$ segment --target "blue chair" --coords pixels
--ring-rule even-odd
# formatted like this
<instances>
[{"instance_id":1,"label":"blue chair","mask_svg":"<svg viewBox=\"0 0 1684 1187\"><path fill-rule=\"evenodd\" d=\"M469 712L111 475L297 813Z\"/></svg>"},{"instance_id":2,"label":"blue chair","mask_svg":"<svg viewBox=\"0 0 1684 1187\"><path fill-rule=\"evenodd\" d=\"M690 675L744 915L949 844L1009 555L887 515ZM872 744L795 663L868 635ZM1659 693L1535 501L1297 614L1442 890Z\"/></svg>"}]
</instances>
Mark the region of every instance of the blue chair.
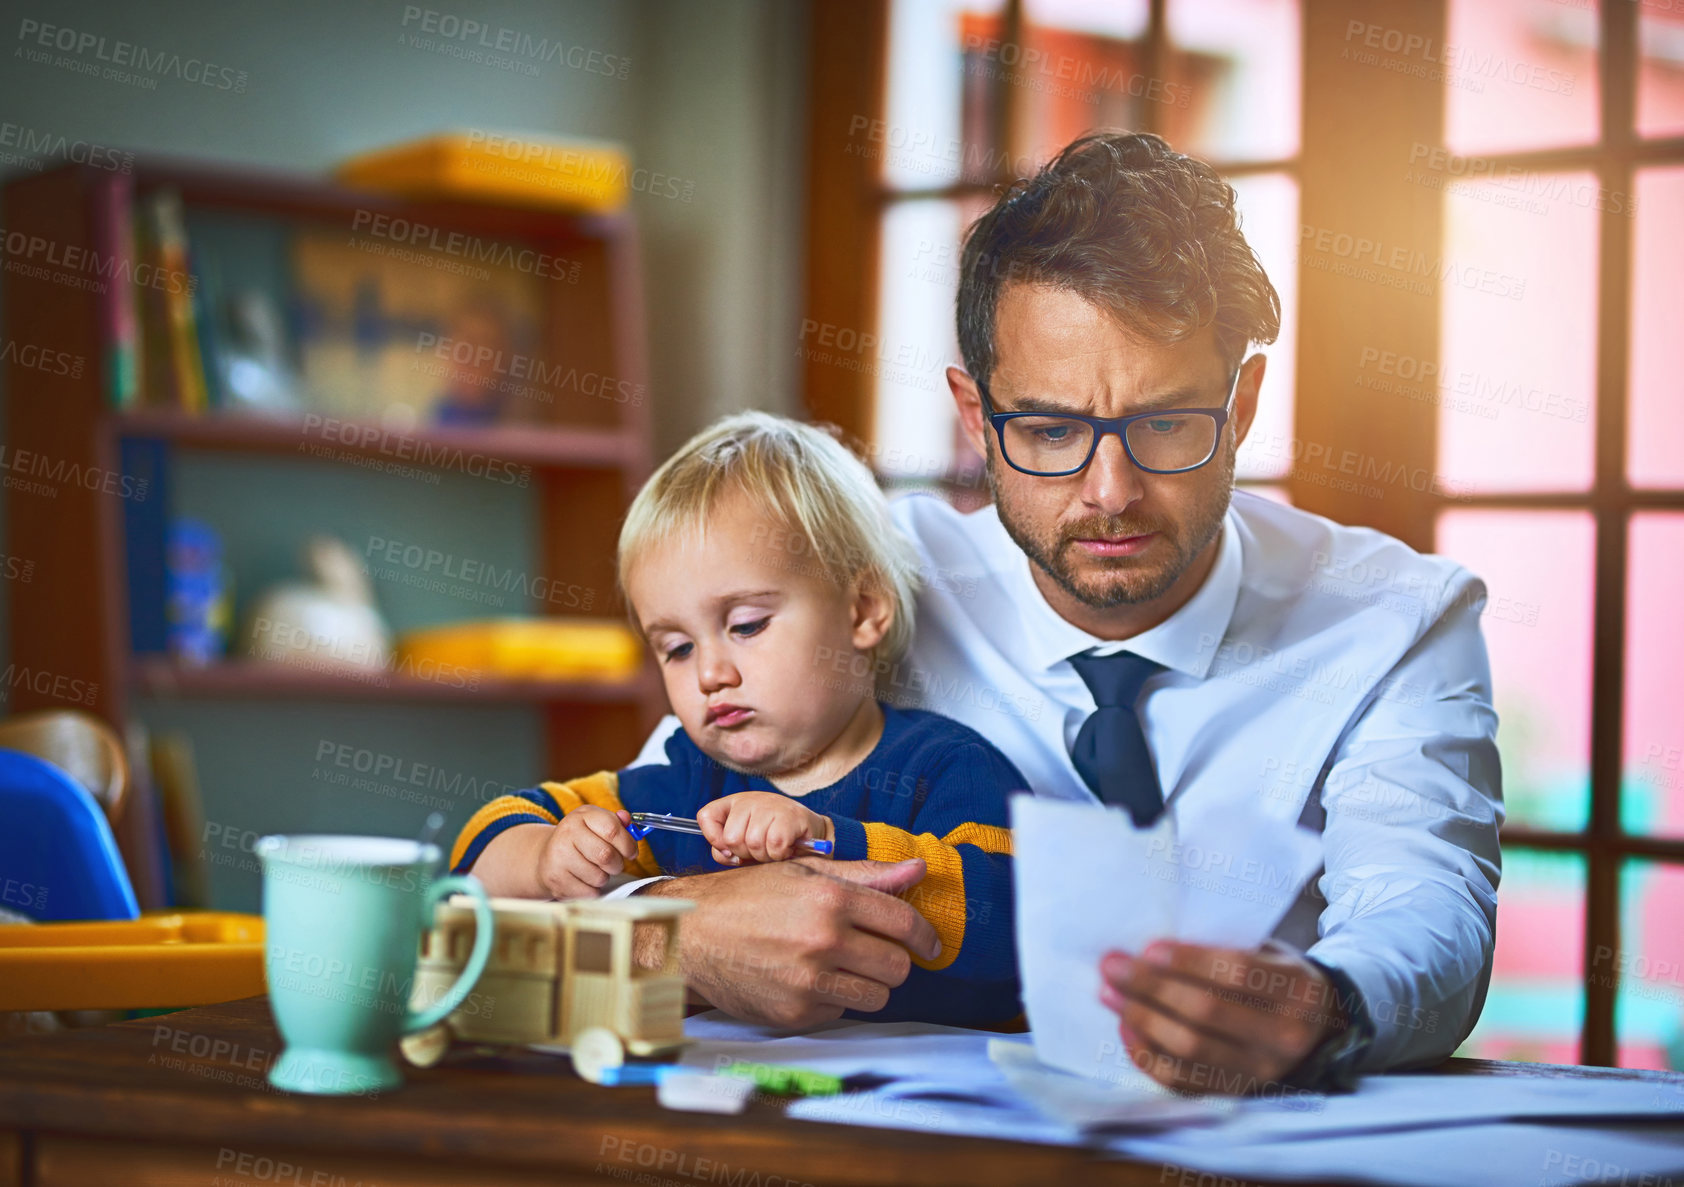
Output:
<instances>
[{"instance_id":1,"label":"blue chair","mask_svg":"<svg viewBox=\"0 0 1684 1187\"><path fill-rule=\"evenodd\" d=\"M110 826L98 802L59 767L20 751L0 749L0 860L0 905L40 922L84 920L133 920L140 915L137 900Z\"/></svg>"}]
</instances>

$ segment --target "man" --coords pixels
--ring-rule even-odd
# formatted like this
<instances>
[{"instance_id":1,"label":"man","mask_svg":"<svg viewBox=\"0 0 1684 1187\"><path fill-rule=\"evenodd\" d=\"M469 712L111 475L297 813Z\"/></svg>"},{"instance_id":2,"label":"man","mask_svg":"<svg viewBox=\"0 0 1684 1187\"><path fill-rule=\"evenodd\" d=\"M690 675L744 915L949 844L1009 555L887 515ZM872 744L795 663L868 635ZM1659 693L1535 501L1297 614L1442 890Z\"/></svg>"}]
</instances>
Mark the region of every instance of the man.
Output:
<instances>
[{"instance_id":1,"label":"man","mask_svg":"<svg viewBox=\"0 0 1684 1187\"><path fill-rule=\"evenodd\" d=\"M1162 1083L1192 1089L1345 1082L1354 1072L1431 1063L1450 1053L1476 1022L1490 976L1502 811L1487 660L1478 622L1484 587L1465 570L1370 530L1347 528L1233 489L1235 454L1253 422L1266 359L1246 349L1277 337L1279 299L1238 229L1232 190L1213 170L1149 135L1086 136L1004 195L969 232L957 300L964 369L946 373L966 436L986 459L993 506L965 516L930 496L897 500L895 516L940 580L920 596L913 653L881 677L885 697L945 712L984 732L1022 771L1038 795L1117 804L1143 825L1168 812L1184 845L1196 845L1202 823L1243 801L1322 833L1324 869L1261 950L1234 952L1166 940L1103 960L1104 995L1132 1058ZM934 936L896 895L922 876L919 867L801 861L632 888L695 899L682 950L685 973L709 1001L736 1014L797 1026L877 1007L908 972L907 948L929 956ZM643 752L656 760L669 721Z\"/></svg>"}]
</instances>

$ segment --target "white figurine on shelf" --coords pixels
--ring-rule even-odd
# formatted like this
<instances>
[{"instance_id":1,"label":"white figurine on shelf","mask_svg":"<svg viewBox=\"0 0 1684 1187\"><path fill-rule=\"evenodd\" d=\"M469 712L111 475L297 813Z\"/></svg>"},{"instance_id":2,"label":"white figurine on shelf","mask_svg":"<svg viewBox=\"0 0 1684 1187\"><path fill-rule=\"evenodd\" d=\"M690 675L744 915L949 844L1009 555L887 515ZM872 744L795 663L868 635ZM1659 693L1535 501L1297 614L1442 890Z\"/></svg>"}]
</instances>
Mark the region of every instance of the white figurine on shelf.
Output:
<instances>
[{"instance_id":1,"label":"white figurine on shelf","mask_svg":"<svg viewBox=\"0 0 1684 1187\"><path fill-rule=\"evenodd\" d=\"M374 603L371 586L353 551L333 537L317 536L306 544L305 565L313 579L309 582L286 583L270 589L259 598L247 621L245 653L254 659L320 669L381 670L389 668L392 656L390 631Z\"/></svg>"},{"instance_id":2,"label":"white figurine on shelf","mask_svg":"<svg viewBox=\"0 0 1684 1187\"><path fill-rule=\"evenodd\" d=\"M277 417L295 414L300 406L296 380L286 360L286 336L280 312L268 295L258 290L247 290L235 294L226 302L226 341L221 356L222 386L228 407Z\"/></svg>"}]
</instances>

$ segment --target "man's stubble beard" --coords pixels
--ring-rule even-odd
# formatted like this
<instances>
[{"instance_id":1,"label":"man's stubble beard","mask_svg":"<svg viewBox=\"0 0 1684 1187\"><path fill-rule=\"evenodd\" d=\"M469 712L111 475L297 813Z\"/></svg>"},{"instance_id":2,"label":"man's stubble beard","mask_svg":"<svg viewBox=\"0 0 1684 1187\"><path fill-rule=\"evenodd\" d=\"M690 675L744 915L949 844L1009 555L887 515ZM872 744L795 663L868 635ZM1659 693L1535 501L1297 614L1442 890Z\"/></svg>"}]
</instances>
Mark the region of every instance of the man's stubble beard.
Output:
<instances>
[{"instance_id":1,"label":"man's stubble beard","mask_svg":"<svg viewBox=\"0 0 1684 1187\"><path fill-rule=\"evenodd\" d=\"M1168 591L1219 533L1231 498L1235 469L1235 447L1229 444L1209 464L1221 467L1220 478L1195 508L1192 521L1179 527L1163 523L1132 522L1126 519L1087 518L1053 528L1052 539L1038 539L1025 528L1010 503L1001 497L995 449L990 448L986 458L986 477L1002 526L1016 545L1067 594L1085 606L1098 610L1150 602ZM1095 558L1106 569L1099 579L1082 585L1067 563L1077 537L1114 537L1149 533L1160 532L1160 542L1173 550L1170 559L1149 571L1139 571L1137 558Z\"/></svg>"}]
</instances>

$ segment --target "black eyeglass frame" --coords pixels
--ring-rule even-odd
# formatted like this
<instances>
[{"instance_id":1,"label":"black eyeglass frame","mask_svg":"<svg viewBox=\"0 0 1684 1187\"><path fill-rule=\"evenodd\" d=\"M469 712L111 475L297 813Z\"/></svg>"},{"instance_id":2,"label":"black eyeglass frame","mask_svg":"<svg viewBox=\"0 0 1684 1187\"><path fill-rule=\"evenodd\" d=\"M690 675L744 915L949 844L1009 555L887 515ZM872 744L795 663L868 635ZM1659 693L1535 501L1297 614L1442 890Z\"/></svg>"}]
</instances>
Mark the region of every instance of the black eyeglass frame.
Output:
<instances>
[{"instance_id":1,"label":"black eyeglass frame","mask_svg":"<svg viewBox=\"0 0 1684 1187\"><path fill-rule=\"evenodd\" d=\"M1131 464L1144 472L1156 474L1176 474L1189 472L1207 465L1215 456L1237 392L1238 378L1243 367L1236 367L1224 407L1212 407L1160 409L1116 418L1103 418L1071 413L1032 411L995 412L986 382L975 378L988 420L996 432L1002 458L1015 470L1030 476L1043 477L1066 477L1082 472L1090 464L1102 439L1108 435L1117 435ZM1089 452L1079 465L1065 471L1037 471L1020 466L1009 457L1004 438L1005 425L1011 420L1026 417L1054 417L1083 422L1093 430ZM1196 464L1173 469L1159 469L1143 465L1134 455L1126 436L1127 427L1137 421L1189 413L1208 415L1217 423L1210 454Z\"/></svg>"}]
</instances>

